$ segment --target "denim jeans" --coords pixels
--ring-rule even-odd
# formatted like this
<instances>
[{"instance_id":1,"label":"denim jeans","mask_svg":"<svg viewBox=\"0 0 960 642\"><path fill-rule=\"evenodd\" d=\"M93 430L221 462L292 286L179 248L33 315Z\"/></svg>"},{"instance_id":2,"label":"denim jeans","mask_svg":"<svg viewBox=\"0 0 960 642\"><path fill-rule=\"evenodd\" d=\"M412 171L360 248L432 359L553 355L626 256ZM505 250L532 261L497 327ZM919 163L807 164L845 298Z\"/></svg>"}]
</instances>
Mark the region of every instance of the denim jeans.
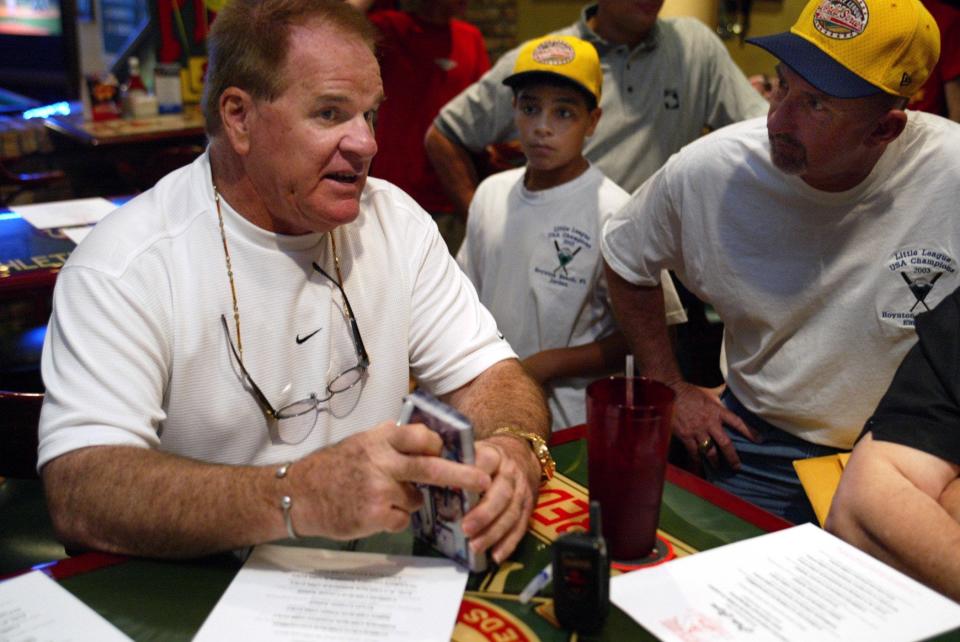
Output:
<instances>
[{"instance_id":1,"label":"denim jeans","mask_svg":"<svg viewBox=\"0 0 960 642\"><path fill-rule=\"evenodd\" d=\"M747 409L727 389L721 397L724 404L747 424L760 434L762 441L756 444L729 427L725 427L741 460L741 467L739 471L732 470L721 455L719 468L715 469L705 461L705 476L711 483L794 523L817 522L816 516L800 483L792 464L794 460L834 454L842 450L804 441L770 424Z\"/></svg>"}]
</instances>

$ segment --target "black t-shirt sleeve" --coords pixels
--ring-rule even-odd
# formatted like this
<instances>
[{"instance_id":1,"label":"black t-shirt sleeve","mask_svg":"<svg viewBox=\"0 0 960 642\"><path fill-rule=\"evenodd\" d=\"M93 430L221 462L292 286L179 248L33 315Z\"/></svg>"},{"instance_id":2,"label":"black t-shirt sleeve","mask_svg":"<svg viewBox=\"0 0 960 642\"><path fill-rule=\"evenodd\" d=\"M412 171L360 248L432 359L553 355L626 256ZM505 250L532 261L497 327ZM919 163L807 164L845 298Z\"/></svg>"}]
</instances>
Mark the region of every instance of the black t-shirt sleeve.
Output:
<instances>
[{"instance_id":1,"label":"black t-shirt sleeve","mask_svg":"<svg viewBox=\"0 0 960 642\"><path fill-rule=\"evenodd\" d=\"M867 422L863 433L872 432L875 439L902 444L934 455L960 466L960 288L945 299L932 311L917 317L918 340L899 367L890 386L872 417Z\"/></svg>"}]
</instances>

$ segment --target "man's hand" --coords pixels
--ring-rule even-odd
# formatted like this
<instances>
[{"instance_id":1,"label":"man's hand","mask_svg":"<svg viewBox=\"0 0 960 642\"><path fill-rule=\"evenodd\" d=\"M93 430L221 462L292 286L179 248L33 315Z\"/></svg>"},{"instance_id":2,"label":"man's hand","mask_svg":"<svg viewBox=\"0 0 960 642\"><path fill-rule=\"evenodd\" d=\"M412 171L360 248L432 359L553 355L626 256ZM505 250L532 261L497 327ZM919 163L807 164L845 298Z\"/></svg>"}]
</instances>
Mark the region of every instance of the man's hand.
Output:
<instances>
[{"instance_id":1,"label":"man's hand","mask_svg":"<svg viewBox=\"0 0 960 642\"><path fill-rule=\"evenodd\" d=\"M725 407L719 398L722 388L706 389L683 381L667 334L661 286L647 287L631 284L605 263L605 271L617 320L639 361L640 374L668 383L676 393L672 423L673 434L680 439L694 464L702 463L703 456L715 467L719 464L719 453L723 455L733 469L739 469L740 461L735 449L724 428L725 424L755 442L760 437L736 415Z\"/></svg>"},{"instance_id":2,"label":"man's hand","mask_svg":"<svg viewBox=\"0 0 960 642\"><path fill-rule=\"evenodd\" d=\"M759 435L735 414L724 406L719 397L723 387L709 389L696 386L686 382L681 381L671 385L676 393L672 423L673 432L680 439L693 463L700 463L704 456L715 469L719 464L719 453L723 455L731 467L736 471L740 466L740 461L734 446L723 426L725 424L753 441L759 441Z\"/></svg>"},{"instance_id":3,"label":"man's hand","mask_svg":"<svg viewBox=\"0 0 960 642\"><path fill-rule=\"evenodd\" d=\"M499 564L510 555L526 531L539 486L540 466L528 442L515 436L493 434L501 427L513 427L549 438L550 419L542 389L533 381L517 360L508 358L493 365L468 384L444 396L444 400L457 408L472 421L476 437L476 466L492 477L492 483L478 505L465 516L463 523L464 532L472 539L471 546L476 553L490 549L494 560Z\"/></svg>"},{"instance_id":4,"label":"man's hand","mask_svg":"<svg viewBox=\"0 0 960 642\"><path fill-rule=\"evenodd\" d=\"M292 465L289 473L294 501L291 517L299 535L319 535L339 539L361 538L381 531L400 532L408 527L411 513L420 507L423 498L414 483L463 488L480 494L492 491L491 474L484 468L456 463L439 457L442 446L441 437L421 424L398 426L389 420L361 434L355 435L334 446L316 452Z\"/></svg>"},{"instance_id":5,"label":"man's hand","mask_svg":"<svg viewBox=\"0 0 960 642\"><path fill-rule=\"evenodd\" d=\"M492 483L478 505L465 516L463 523L464 532L471 540L471 548L477 553L490 549L494 561L499 564L513 551L527 530L529 520L534 508L541 473L539 463L526 441L506 435L498 435L476 442L477 467L490 475Z\"/></svg>"}]
</instances>

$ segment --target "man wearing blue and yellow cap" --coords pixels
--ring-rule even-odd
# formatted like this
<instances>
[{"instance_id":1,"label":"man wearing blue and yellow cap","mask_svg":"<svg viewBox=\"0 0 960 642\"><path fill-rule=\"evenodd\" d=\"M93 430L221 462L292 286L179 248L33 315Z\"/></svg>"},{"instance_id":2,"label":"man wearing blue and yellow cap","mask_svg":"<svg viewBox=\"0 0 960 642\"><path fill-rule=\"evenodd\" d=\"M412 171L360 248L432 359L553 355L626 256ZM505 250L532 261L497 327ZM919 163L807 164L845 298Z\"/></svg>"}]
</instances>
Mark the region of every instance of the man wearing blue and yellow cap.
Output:
<instances>
[{"instance_id":1,"label":"man wearing blue and yellow cap","mask_svg":"<svg viewBox=\"0 0 960 642\"><path fill-rule=\"evenodd\" d=\"M705 462L709 477L723 487L793 521L812 521L814 516L793 469L792 460L850 449L906 352L915 343L914 316L933 307L960 284L960 218L955 214L960 195L960 126L929 114L902 111L907 99L924 81L939 55L939 36L933 20L918 0L812 0L789 32L752 40L778 57L780 86L773 96L767 117L733 125L693 143L670 159L604 227L603 248L615 311L645 374L669 382L678 393L673 428L693 460ZM695 295L714 306L725 324L726 389L711 391L683 382L670 350L660 305L659 273L670 268Z\"/></svg>"}]
</instances>

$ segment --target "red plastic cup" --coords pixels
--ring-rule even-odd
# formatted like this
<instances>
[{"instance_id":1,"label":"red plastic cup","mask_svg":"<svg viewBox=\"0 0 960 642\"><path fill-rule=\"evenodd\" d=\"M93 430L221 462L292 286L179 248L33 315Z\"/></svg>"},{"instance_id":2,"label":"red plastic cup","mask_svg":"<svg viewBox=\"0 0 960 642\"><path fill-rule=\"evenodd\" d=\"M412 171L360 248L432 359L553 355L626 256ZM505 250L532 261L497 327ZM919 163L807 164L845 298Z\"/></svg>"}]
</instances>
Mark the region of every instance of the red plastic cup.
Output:
<instances>
[{"instance_id":1,"label":"red plastic cup","mask_svg":"<svg viewBox=\"0 0 960 642\"><path fill-rule=\"evenodd\" d=\"M598 500L601 508L602 530L611 558L618 560L637 560L647 557L655 547L670 436L670 426L675 394L671 388L655 380L644 378L627 379L621 376L594 381L588 387L586 393L588 437L589 498ZM628 405L627 382L632 383L632 405Z\"/></svg>"}]
</instances>

